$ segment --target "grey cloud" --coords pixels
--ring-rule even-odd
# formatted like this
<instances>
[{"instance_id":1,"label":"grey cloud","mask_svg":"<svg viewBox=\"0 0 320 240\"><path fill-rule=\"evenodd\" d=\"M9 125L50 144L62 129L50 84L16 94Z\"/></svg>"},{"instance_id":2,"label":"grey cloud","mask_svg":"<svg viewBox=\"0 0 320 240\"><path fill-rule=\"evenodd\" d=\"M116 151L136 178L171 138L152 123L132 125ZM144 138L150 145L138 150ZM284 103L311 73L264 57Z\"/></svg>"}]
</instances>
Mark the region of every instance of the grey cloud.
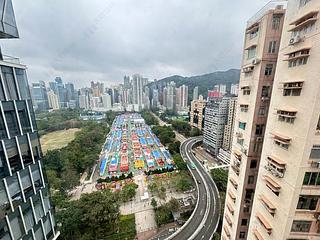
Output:
<instances>
[{"instance_id":1,"label":"grey cloud","mask_svg":"<svg viewBox=\"0 0 320 240\"><path fill-rule=\"evenodd\" d=\"M235 0L231 1L217 0L201 0L197 1L175 0L90 0L14 0L15 12L21 40L7 40L2 42L3 51L8 54L18 56L28 65L28 73L30 81L51 81L56 75L60 75L64 80L74 82L77 87L88 85L89 81L94 80L104 81L108 84L120 82L124 74L140 73L151 79L165 77L173 74L192 75L239 67L244 30L246 22L255 12L265 4L268 0Z\"/></svg>"}]
</instances>

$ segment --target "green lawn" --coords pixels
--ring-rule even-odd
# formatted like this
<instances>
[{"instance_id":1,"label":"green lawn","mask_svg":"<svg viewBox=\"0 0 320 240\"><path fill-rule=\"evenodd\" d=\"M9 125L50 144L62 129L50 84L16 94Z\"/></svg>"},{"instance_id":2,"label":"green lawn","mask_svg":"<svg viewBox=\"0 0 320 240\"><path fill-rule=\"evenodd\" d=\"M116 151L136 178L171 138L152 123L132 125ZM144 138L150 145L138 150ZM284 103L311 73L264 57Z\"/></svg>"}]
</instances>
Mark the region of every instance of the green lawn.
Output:
<instances>
[{"instance_id":1,"label":"green lawn","mask_svg":"<svg viewBox=\"0 0 320 240\"><path fill-rule=\"evenodd\" d=\"M43 153L45 154L48 150L52 150L57 149L64 147L75 138L75 133L81 130L78 128L71 128L73 129L63 130L62 130L51 132L42 136L41 136L40 140L42 148Z\"/></svg>"}]
</instances>

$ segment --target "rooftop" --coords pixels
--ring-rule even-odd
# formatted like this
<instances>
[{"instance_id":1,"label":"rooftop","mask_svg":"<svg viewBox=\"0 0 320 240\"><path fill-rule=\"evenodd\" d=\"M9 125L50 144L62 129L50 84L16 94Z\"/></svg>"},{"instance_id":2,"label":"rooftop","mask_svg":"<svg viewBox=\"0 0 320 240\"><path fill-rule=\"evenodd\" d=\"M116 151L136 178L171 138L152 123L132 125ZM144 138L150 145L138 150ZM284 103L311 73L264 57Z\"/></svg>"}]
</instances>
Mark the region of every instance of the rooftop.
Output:
<instances>
[{"instance_id":1,"label":"rooftop","mask_svg":"<svg viewBox=\"0 0 320 240\"><path fill-rule=\"evenodd\" d=\"M275 0L273 0L268 3L262 8L253 16L248 20L247 24L247 28L249 27L260 20L269 10L282 9L286 9L287 5L287 1Z\"/></svg>"}]
</instances>

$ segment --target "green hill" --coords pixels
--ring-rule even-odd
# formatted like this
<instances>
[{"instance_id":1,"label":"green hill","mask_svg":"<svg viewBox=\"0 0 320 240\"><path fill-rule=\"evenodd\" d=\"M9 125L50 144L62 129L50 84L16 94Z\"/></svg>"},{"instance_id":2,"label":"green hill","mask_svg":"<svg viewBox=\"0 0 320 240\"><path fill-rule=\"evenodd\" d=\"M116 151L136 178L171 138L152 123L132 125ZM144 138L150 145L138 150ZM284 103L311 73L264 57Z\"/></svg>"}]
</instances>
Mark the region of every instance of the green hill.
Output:
<instances>
[{"instance_id":1,"label":"green hill","mask_svg":"<svg viewBox=\"0 0 320 240\"><path fill-rule=\"evenodd\" d=\"M225 84L227 87L227 91L230 91L231 84L239 83L240 73L240 69L231 69L226 71L219 71L202 75L189 77L185 77L177 75L172 76L164 78L150 84L151 85L156 85L159 87L166 85L169 82L174 81L178 87L184 84L189 87L189 98L191 97L194 87L199 86L199 95L202 94L206 99L207 95L207 91L213 89L215 85L220 84Z\"/></svg>"}]
</instances>

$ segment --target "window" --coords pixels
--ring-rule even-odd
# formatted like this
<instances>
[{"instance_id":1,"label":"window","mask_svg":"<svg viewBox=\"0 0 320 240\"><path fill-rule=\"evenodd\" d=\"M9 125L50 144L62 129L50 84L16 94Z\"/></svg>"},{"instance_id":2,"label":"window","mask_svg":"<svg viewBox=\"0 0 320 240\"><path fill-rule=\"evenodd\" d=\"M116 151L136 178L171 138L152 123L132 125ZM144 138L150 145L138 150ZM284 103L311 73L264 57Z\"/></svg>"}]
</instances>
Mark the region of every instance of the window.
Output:
<instances>
[{"instance_id":1,"label":"window","mask_svg":"<svg viewBox=\"0 0 320 240\"><path fill-rule=\"evenodd\" d=\"M0 99L1 101L5 100L5 95L3 86L0 80Z\"/></svg>"},{"instance_id":2,"label":"window","mask_svg":"<svg viewBox=\"0 0 320 240\"><path fill-rule=\"evenodd\" d=\"M7 138L7 134L5 126L4 120L1 113L0 114L0 139L2 139Z\"/></svg>"},{"instance_id":3,"label":"window","mask_svg":"<svg viewBox=\"0 0 320 240\"><path fill-rule=\"evenodd\" d=\"M253 152L259 152L261 149L262 144L258 142L255 142L254 145Z\"/></svg>"},{"instance_id":4,"label":"window","mask_svg":"<svg viewBox=\"0 0 320 240\"><path fill-rule=\"evenodd\" d=\"M320 196L308 196L302 195L304 196L300 196L299 199L297 206L297 209L312 210L316 210L317 205L319 197Z\"/></svg>"},{"instance_id":5,"label":"window","mask_svg":"<svg viewBox=\"0 0 320 240\"><path fill-rule=\"evenodd\" d=\"M278 110L277 111L278 119L279 121L293 124L296 118L296 113L298 112L294 111Z\"/></svg>"},{"instance_id":6,"label":"window","mask_svg":"<svg viewBox=\"0 0 320 240\"><path fill-rule=\"evenodd\" d=\"M283 96L300 96L303 85L303 82L290 82L288 83L284 83L284 87Z\"/></svg>"},{"instance_id":7,"label":"window","mask_svg":"<svg viewBox=\"0 0 320 240\"><path fill-rule=\"evenodd\" d=\"M300 7L302 7L306 5L307 3L311 1L312 0L300 0Z\"/></svg>"},{"instance_id":8,"label":"window","mask_svg":"<svg viewBox=\"0 0 320 240\"><path fill-rule=\"evenodd\" d=\"M1 216L5 216L5 213L10 211L11 210L10 205L5 188L4 183L3 181L0 181L0 212ZM0 238L1 236L1 228L0 230Z\"/></svg>"},{"instance_id":9,"label":"window","mask_svg":"<svg viewBox=\"0 0 320 240\"><path fill-rule=\"evenodd\" d=\"M248 89L243 89L243 95L250 95L250 88Z\"/></svg>"},{"instance_id":10,"label":"window","mask_svg":"<svg viewBox=\"0 0 320 240\"><path fill-rule=\"evenodd\" d=\"M257 160L253 159L254 160L251 160L250 164L250 168L253 169L257 167Z\"/></svg>"},{"instance_id":11,"label":"window","mask_svg":"<svg viewBox=\"0 0 320 240\"><path fill-rule=\"evenodd\" d=\"M248 34L249 36L249 39L253 39L254 38L258 35L259 30L258 26L257 28L252 31L251 30Z\"/></svg>"},{"instance_id":12,"label":"window","mask_svg":"<svg viewBox=\"0 0 320 240\"><path fill-rule=\"evenodd\" d=\"M248 49L248 54L247 59L251 59L255 57L256 53L256 46L252 47Z\"/></svg>"},{"instance_id":13,"label":"window","mask_svg":"<svg viewBox=\"0 0 320 240\"><path fill-rule=\"evenodd\" d=\"M11 102L4 102L2 103L7 125L10 133L11 137L13 137L19 134L20 131L19 130L17 118L16 113L15 111L13 102L9 101Z\"/></svg>"},{"instance_id":14,"label":"window","mask_svg":"<svg viewBox=\"0 0 320 240\"><path fill-rule=\"evenodd\" d=\"M245 130L246 126L246 123L242 122L239 122L239 128Z\"/></svg>"},{"instance_id":15,"label":"window","mask_svg":"<svg viewBox=\"0 0 320 240\"><path fill-rule=\"evenodd\" d=\"M266 64L265 71L265 76L271 76L273 71L273 64Z\"/></svg>"},{"instance_id":16,"label":"window","mask_svg":"<svg viewBox=\"0 0 320 240\"><path fill-rule=\"evenodd\" d=\"M311 148L310 159L320 159L320 145L313 145L313 146L312 150Z\"/></svg>"},{"instance_id":17,"label":"window","mask_svg":"<svg viewBox=\"0 0 320 240\"><path fill-rule=\"evenodd\" d=\"M32 210L31 206L30 201L27 201L27 203L22 205L22 211L26 227L27 231L29 231L34 225L35 224Z\"/></svg>"},{"instance_id":18,"label":"window","mask_svg":"<svg viewBox=\"0 0 320 240\"><path fill-rule=\"evenodd\" d=\"M271 41L269 42L268 53L276 53L276 41Z\"/></svg>"},{"instance_id":19,"label":"window","mask_svg":"<svg viewBox=\"0 0 320 240\"><path fill-rule=\"evenodd\" d=\"M252 200L254 194L254 190L252 189L246 189L245 198L247 200Z\"/></svg>"},{"instance_id":20,"label":"window","mask_svg":"<svg viewBox=\"0 0 320 240\"><path fill-rule=\"evenodd\" d=\"M319 117L316 129L316 131L320 131L320 115Z\"/></svg>"},{"instance_id":21,"label":"window","mask_svg":"<svg viewBox=\"0 0 320 240\"><path fill-rule=\"evenodd\" d=\"M240 239L244 239L246 234L245 232L240 232L239 237Z\"/></svg>"},{"instance_id":22,"label":"window","mask_svg":"<svg viewBox=\"0 0 320 240\"><path fill-rule=\"evenodd\" d=\"M24 227L22 219L20 215L19 211L15 211L12 215L9 215L9 218L10 224L14 239L20 239L24 233Z\"/></svg>"},{"instance_id":23,"label":"window","mask_svg":"<svg viewBox=\"0 0 320 240\"><path fill-rule=\"evenodd\" d=\"M310 221L302 221L296 220L294 221L293 222L291 232L309 232L312 222Z\"/></svg>"},{"instance_id":24,"label":"window","mask_svg":"<svg viewBox=\"0 0 320 240\"><path fill-rule=\"evenodd\" d=\"M276 14L273 15L272 24L272 29L277 30L279 30L281 21L282 15Z\"/></svg>"},{"instance_id":25,"label":"window","mask_svg":"<svg viewBox=\"0 0 320 240\"><path fill-rule=\"evenodd\" d=\"M262 89L261 97L266 98L270 97L269 96L270 86L263 86Z\"/></svg>"},{"instance_id":26,"label":"window","mask_svg":"<svg viewBox=\"0 0 320 240\"><path fill-rule=\"evenodd\" d=\"M2 144L0 141L0 177L2 178L6 176L9 176L9 170L8 168L6 159L3 147L2 148Z\"/></svg>"},{"instance_id":27,"label":"window","mask_svg":"<svg viewBox=\"0 0 320 240\"><path fill-rule=\"evenodd\" d=\"M32 149L34 157L35 160L39 160L40 158L40 146L38 137L36 133L32 133L31 135L30 133L30 139L32 147Z\"/></svg>"},{"instance_id":28,"label":"window","mask_svg":"<svg viewBox=\"0 0 320 240\"><path fill-rule=\"evenodd\" d=\"M27 79L25 70L24 69L20 69L16 68L15 71L18 84L20 95L22 100L23 99L30 99L30 92Z\"/></svg>"},{"instance_id":29,"label":"window","mask_svg":"<svg viewBox=\"0 0 320 240\"><path fill-rule=\"evenodd\" d=\"M252 175L253 176L249 176L248 179L248 184L254 184L254 176Z\"/></svg>"},{"instance_id":30,"label":"window","mask_svg":"<svg viewBox=\"0 0 320 240\"><path fill-rule=\"evenodd\" d=\"M315 186L319 186L320 184L320 173L318 172L306 172L304 177L303 184L304 185Z\"/></svg>"},{"instance_id":31,"label":"window","mask_svg":"<svg viewBox=\"0 0 320 240\"><path fill-rule=\"evenodd\" d=\"M3 74L3 80L5 87L7 90L8 95L8 99L13 100L17 100L18 98L17 89L15 83L15 81L13 73L13 69L10 67L1 66L1 70Z\"/></svg>"},{"instance_id":32,"label":"window","mask_svg":"<svg viewBox=\"0 0 320 240\"><path fill-rule=\"evenodd\" d=\"M306 50L302 50L295 52L290 53L287 60L288 62L288 67L290 68L298 66L307 64L308 59L310 51L310 49L304 49Z\"/></svg>"},{"instance_id":33,"label":"window","mask_svg":"<svg viewBox=\"0 0 320 240\"><path fill-rule=\"evenodd\" d=\"M21 160L18 152L17 145L15 139L15 138L11 139L7 139L6 138L5 143L7 154L11 169L12 172L15 172L21 169L22 167Z\"/></svg>"},{"instance_id":34,"label":"window","mask_svg":"<svg viewBox=\"0 0 320 240\"><path fill-rule=\"evenodd\" d=\"M262 106L264 107L260 107L259 110L258 115L261 116L265 116L266 114L266 107Z\"/></svg>"},{"instance_id":35,"label":"window","mask_svg":"<svg viewBox=\"0 0 320 240\"><path fill-rule=\"evenodd\" d=\"M257 124L256 126L255 135L261 136L263 134L264 128L264 124Z\"/></svg>"},{"instance_id":36,"label":"window","mask_svg":"<svg viewBox=\"0 0 320 240\"><path fill-rule=\"evenodd\" d=\"M18 139L19 144L22 157L24 165L25 166L26 166L33 163L31 151L30 151L28 139L26 135L22 135L24 136L20 136Z\"/></svg>"},{"instance_id":37,"label":"window","mask_svg":"<svg viewBox=\"0 0 320 240\"><path fill-rule=\"evenodd\" d=\"M31 125L29 119L29 117L27 111L26 103L23 101L16 101L17 108L20 122L22 129L22 130L24 134L30 132L31 132Z\"/></svg>"},{"instance_id":38,"label":"window","mask_svg":"<svg viewBox=\"0 0 320 240\"><path fill-rule=\"evenodd\" d=\"M247 226L248 220L249 219L242 219L241 222L241 226Z\"/></svg>"}]
</instances>

